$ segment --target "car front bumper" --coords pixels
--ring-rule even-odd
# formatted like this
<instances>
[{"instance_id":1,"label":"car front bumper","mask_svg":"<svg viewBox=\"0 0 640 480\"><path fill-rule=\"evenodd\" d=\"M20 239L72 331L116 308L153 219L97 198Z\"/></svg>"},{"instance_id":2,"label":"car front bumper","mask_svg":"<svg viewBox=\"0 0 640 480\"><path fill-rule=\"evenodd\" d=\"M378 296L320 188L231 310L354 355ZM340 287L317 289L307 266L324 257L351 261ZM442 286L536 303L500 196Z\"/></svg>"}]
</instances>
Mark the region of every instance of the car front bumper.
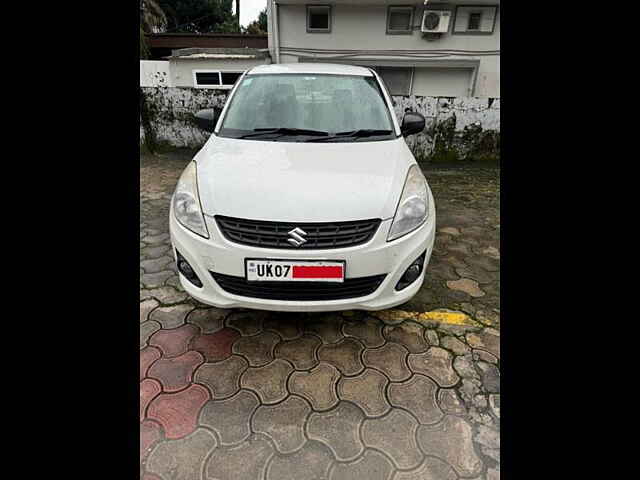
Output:
<instances>
[{"instance_id":1,"label":"car front bumper","mask_svg":"<svg viewBox=\"0 0 640 480\"><path fill-rule=\"evenodd\" d=\"M392 307L405 302L415 295L422 285L431 254L435 236L435 209L431 200L429 217L423 225L414 231L394 241L386 242L392 219L388 219L382 222L373 238L365 244L342 249L306 250L259 248L234 243L223 237L214 218L205 216L210 238L205 239L184 228L175 218L171 208L170 217L170 231L174 257L177 249L191 266L204 285L199 289L180 273L181 284L188 294L203 303L222 308L244 308L279 311L302 311L306 312L348 310L354 309L367 310L379 310ZM245 277L245 258L260 258L298 260L346 260L346 279L386 274L385 279L373 293L362 297L336 300L291 301L265 299L234 295L222 289L213 279L211 272L240 277ZM396 285L406 270L423 252L426 252L424 268L419 278L401 291L395 291Z\"/></svg>"}]
</instances>

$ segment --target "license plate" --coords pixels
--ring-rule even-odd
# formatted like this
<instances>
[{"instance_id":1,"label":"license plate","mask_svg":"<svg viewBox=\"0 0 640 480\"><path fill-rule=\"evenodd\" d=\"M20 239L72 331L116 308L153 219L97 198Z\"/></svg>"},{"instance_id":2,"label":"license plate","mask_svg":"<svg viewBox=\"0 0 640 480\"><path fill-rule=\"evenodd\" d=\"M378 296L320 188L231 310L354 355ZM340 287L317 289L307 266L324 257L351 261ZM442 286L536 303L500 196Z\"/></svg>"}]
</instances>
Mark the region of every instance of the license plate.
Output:
<instances>
[{"instance_id":1,"label":"license plate","mask_svg":"<svg viewBox=\"0 0 640 480\"><path fill-rule=\"evenodd\" d=\"M299 261L279 260L257 259L245 259L245 265L246 277L247 281L275 281L302 282L306 281L325 282L344 282L345 261Z\"/></svg>"}]
</instances>

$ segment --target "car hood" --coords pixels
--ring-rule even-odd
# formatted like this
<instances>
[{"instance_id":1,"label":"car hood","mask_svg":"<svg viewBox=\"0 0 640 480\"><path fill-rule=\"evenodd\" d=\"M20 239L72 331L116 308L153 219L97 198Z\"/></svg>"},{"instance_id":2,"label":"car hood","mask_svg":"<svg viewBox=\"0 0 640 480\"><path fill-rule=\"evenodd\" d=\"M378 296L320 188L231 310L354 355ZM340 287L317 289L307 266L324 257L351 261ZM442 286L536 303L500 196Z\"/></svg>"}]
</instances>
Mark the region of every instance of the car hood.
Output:
<instances>
[{"instance_id":1,"label":"car hood","mask_svg":"<svg viewBox=\"0 0 640 480\"><path fill-rule=\"evenodd\" d=\"M280 142L232 139L212 136L194 159L197 163L198 185L203 210L208 216L219 215L258 220L304 222L325 222L358 220L374 218L386 219L393 217L404 183L408 169L414 160L403 138L386 141L335 143Z\"/></svg>"}]
</instances>

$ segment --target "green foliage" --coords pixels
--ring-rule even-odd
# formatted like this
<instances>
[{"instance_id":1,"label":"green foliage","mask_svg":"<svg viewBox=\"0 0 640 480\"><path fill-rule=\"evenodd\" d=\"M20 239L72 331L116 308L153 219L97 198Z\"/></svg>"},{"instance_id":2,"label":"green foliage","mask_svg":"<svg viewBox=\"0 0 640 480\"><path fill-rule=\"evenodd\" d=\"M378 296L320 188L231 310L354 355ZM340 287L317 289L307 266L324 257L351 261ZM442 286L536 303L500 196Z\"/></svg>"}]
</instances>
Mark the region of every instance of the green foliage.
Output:
<instances>
[{"instance_id":1,"label":"green foliage","mask_svg":"<svg viewBox=\"0 0 640 480\"><path fill-rule=\"evenodd\" d=\"M267 34L267 11L265 7L259 14L258 19L249 24L244 30L244 33L251 34Z\"/></svg>"},{"instance_id":2,"label":"green foliage","mask_svg":"<svg viewBox=\"0 0 640 480\"><path fill-rule=\"evenodd\" d=\"M238 32L238 26L232 11L233 0L156 0L167 16L167 31L174 32L197 33L230 32L231 28L230 25L235 21L235 28L231 31Z\"/></svg>"}]
</instances>

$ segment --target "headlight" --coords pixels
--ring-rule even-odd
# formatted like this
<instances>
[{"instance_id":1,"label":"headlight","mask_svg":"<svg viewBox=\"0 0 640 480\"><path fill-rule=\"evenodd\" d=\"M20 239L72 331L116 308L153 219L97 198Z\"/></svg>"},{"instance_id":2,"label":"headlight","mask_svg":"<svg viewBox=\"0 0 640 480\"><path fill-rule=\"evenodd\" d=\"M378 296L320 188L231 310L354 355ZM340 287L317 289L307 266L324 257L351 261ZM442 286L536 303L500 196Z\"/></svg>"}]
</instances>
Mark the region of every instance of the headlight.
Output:
<instances>
[{"instance_id":1,"label":"headlight","mask_svg":"<svg viewBox=\"0 0 640 480\"><path fill-rule=\"evenodd\" d=\"M409 170L402 193L392 224L388 237L388 241L396 239L414 230L424 223L428 217L429 203L429 198L426 179L417 165L413 165Z\"/></svg>"},{"instance_id":2,"label":"headlight","mask_svg":"<svg viewBox=\"0 0 640 480\"><path fill-rule=\"evenodd\" d=\"M186 167L179 180L173 198L173 208L176 219L185 227L195 233L205 238L209 238L209 236L204 219L201 208L197 184L196 162L192 162Z\"/></svg>"}]
</instances>

